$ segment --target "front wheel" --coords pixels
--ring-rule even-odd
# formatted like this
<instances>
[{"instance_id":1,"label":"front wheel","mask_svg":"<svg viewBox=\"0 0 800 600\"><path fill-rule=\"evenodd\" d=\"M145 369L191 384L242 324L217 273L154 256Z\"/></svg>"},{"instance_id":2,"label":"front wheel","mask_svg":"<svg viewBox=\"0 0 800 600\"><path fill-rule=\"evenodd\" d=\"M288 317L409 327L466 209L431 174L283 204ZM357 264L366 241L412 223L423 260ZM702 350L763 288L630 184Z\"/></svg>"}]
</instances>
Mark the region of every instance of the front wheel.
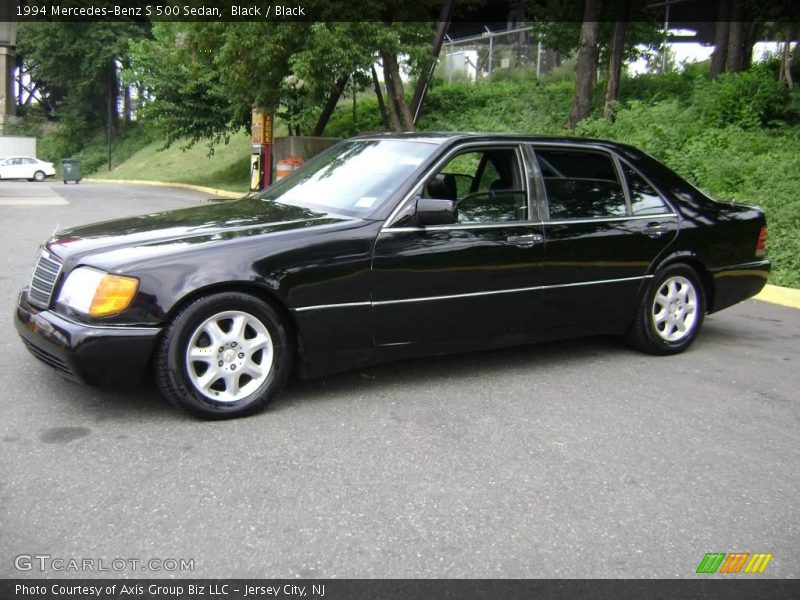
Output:
<instances>
[{"instance_id":1,"label":"front wheel","mask_svg":"<svg viewBox=\"0 0 800 600\"><path fill-rule=\"evenodd\" d=\"M648 353L662 355L682 352L692 344L700 330L703 322L706 306L704 290L696 271L687 265L675 264L667 267L658 274L644 295L637 315L628 333L628 337L634 346Z\"/></svg>"},{"instance_id":2,"label":"front wheel","mask_svg":"<svg viewBox=\"0 0 800 600\"><path fill-rule=\"evenodd\" d=\"M166 328L156 353L154 369L158 386L166 399L198 417L213 419L241 417L262 410L286 382L291 368L292 350L288 329L277 312L271 306L252 296L236 292L215 294L196 300L181 310Z\"/></svg>"}]
</instances>

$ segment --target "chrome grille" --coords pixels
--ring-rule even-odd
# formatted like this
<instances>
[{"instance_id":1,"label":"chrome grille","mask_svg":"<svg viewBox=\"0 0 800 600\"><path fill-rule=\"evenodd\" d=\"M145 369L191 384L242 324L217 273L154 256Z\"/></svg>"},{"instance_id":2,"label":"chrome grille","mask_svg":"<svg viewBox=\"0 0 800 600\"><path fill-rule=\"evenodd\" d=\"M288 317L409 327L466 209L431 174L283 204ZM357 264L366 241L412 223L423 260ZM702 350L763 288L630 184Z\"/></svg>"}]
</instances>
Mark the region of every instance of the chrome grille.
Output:
<instances>
[{"instance_id":1,"label":"chrome grille","mask_svg":"<svg viewBox=\"0 0 800 600\"><path fill-rule=\"evenodd\" d=\"M61 263L56 260L45 250L41 250L36 262L32 278L29 286L28 299L31 304L40 308L48 308L52 297L53 291L62 267Z\"/></svg>"}]
</instances>

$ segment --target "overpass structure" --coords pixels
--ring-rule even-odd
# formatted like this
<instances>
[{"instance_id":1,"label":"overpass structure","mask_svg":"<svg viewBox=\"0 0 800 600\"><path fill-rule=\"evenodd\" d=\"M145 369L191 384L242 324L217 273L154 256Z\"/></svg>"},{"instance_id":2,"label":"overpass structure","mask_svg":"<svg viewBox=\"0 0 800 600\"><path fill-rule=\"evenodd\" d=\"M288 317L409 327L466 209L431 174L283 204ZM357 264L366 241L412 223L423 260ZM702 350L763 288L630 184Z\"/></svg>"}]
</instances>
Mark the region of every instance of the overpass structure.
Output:
<instances>
[{"instance_id":1,"label":"overpass structure","mask_svg":"<svg viewBox=\"0 0 800 600\"><path fill-rule=\"evenodd\" d=\"M16 98L14 92L14 72L16 64L16 55L15 51L16 41L17 23L9 21L0 21L0 134L6 133L9 125L16 115Z\"/></svg>"}]
</instances>

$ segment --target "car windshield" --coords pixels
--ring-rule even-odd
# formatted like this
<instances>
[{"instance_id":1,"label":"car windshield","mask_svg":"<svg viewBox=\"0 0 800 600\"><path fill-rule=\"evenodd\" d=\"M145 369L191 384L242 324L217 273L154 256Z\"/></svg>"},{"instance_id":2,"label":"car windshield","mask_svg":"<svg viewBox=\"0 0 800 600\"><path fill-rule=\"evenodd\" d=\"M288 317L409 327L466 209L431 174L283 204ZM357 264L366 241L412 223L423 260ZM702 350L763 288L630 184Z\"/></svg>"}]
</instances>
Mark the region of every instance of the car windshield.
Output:
<instances>
[{"instance_id":1,"label":"car windshield","mask_svg":"<svg viewBox=\"0 0 800 600\"><path fill-rule=\"evenodd\" d=\"M364 217L380 207L405 179L427 158L436 150L437 145L429 143L398 140L358 140L339 145L320 155L288 178L273 185L260 194L256 198L351 216Z\"/></svg>"}]
</instances>

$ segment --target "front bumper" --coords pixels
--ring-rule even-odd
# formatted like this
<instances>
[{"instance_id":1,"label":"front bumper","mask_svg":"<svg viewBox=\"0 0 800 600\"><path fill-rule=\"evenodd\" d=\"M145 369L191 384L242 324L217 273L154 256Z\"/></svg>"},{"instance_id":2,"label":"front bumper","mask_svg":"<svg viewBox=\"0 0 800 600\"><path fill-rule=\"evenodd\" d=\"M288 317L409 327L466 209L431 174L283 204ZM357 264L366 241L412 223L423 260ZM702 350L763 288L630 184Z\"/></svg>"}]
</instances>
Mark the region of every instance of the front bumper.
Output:
<instances>
[{"instance_id":1,"label":"front bumper","mask_svg":"<svg viewBox=\"0 0 800 600\"><path fill-rule=\"evenodd\" d=\"M75 322L48 310L39 310L27 303L27 294L24 290L20 294L15 315L15 325L25 345L34 356L66 377L90 385L117 387L134 384L140 380L146 369L161 329L157 327L95 326Z\"/></svg>"}]
</instances>

